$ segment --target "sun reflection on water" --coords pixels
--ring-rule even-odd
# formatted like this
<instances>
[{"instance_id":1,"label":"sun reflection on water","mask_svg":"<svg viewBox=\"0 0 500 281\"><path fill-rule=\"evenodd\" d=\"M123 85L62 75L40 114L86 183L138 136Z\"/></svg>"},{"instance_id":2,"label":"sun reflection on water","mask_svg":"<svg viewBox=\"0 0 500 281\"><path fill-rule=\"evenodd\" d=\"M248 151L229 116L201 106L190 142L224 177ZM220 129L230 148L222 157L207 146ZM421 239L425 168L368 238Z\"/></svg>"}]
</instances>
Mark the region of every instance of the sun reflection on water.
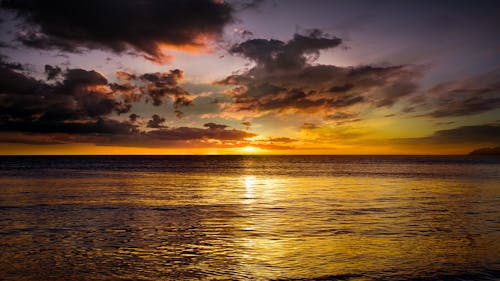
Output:
<instances>
[{"instance_id":1,"label":"sun reflection on water","mask_svg":"<svg viewBox=\"0 0 500 281\"><path fill-rule=\"evenodd\" d=\"M317 278L340 280L356 280L365 275L374 275L376 280L391 280L390 274L416 279L440 271L458 275L462 269L474 271L480 263L490 266L498 260L491 248L499 242L494 228L498 226L498 190L496 181L462 179L335 176L288 176L283 173L255 173L255 166L262 165L261 158L244 158L238 174L213 173L101 172L96 176L67 178L6 178L2 180L4 191L0 206L5 206L0 213L1 242L0 261L16 260L16 265L42 276L47 266L52 266L55 281L72 279L65 275L77 266L86 271L74 273L78 280L94 279L93 272L101 272L129 279L159 280L166 276L177 276L173 280L189 280L193 275L199 279L262 280ZM14 272L14 267L4 262L0 276Z\"/></svg>"},{"instance_id":2,"label":"sun reflection on water","mask_svg":"<svg viewBox=\"0 0 500 281\"><path fill-rule=\"evenodd\" d=\"M254 176L245 176L244 180L245 192L245 199L252 199L254 196L254 186L256 179Z\"/></svg>"}]
</instances>

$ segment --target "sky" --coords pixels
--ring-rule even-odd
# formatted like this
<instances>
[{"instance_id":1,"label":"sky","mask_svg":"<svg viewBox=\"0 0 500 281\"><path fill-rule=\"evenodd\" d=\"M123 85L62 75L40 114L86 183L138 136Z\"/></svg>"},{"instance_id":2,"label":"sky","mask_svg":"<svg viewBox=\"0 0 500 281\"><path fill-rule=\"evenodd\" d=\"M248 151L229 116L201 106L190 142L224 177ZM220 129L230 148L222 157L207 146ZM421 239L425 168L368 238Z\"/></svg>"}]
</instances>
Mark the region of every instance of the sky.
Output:
<instances>
[{"instance_id":1,"label":"sky","mask_svg":"<svg viewBox=\"0 0 500 281\"><path fill-rule=\"evenodd\" d=\"M194 0L179 1L157 0L123 1L77 0L73 1L1 0L0 5L0 154L368 154L465 154L477 148L499 146L500 137L500 1L471 1L401 1L379 0L362 1Z\"/></svg>"}]
</instances>

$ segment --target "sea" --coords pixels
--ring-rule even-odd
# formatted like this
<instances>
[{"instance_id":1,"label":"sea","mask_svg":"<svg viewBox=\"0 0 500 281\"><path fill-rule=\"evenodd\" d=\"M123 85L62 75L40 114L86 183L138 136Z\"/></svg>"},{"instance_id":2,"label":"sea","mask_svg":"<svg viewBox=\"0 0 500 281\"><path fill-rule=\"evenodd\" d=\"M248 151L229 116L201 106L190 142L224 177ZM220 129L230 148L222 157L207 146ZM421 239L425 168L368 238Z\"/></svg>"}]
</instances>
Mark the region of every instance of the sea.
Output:
<instances>
[{"instance_id":1,"label":"sea","mask_svg":"<svg viewBox=\"0 0 500 281\"><path fill-rule=\"evenodd\" d=\"M447 280L500 280L500 158L484 156L249 156L0 156L0 280Z\"/></svg>"}]
</instances>

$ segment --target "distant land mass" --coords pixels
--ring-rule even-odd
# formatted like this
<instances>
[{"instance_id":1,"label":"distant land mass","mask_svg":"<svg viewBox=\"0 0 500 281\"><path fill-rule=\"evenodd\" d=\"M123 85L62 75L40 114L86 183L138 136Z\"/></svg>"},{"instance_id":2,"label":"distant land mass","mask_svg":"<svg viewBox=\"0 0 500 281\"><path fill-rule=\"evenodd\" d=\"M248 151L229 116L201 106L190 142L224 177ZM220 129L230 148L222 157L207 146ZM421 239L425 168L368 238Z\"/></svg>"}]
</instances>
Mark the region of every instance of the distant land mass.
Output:
<instances>
[{"instance_id":1,"label":"distant land mass","mask_svg":"<svg viewBox=\"0 0 500 281\"><path fill-rule=\"evenodd\" d=\"M483 148L477 149L469 153L469 155L500 155L500 146L496 146L498 147L490 148Z\"/></svg>"}]
</instances>

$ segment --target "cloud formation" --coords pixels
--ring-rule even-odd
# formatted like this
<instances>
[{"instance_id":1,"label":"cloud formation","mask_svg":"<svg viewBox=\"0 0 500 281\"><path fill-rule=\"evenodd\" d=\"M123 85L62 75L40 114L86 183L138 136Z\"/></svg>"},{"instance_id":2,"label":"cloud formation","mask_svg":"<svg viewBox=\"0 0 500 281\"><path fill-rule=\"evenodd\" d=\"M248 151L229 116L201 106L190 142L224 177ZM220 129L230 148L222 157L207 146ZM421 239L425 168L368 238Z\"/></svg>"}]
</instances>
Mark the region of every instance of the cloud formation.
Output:
<instances>
[{"instance_id":1,"label":"cloud formation","mask_svg":"<svg viewBox=\"0 0 500 281\"><path fill-rule=\"evenodd\" d=\"M166 119L159 116L160 115L154 114L151 119L147 122L147 127L150 128L166 128L168 127L164 124L166 121Z\"/></svg>"},{"instance_id":2,"label":"cloud formation","mask_svg":"<svg viewBox=\"0 0 500 281\"><path fill-rule=\"evenodd\" d=\"M136 102L145 97L146 102L150 102L155 106L159 106L165 103L167 99L171 101L174 108L174 112L179 119L184 115L178 108L192 105L193 99L188 91L178 85L183 79L183 71L179 69L174 69L167 72L146 73L141 75L138 75L122 71L116 71L116 77L121 81L118 83L113 83L109 85L114 91L121 94L127 102Z\"/></svg>"},{"instance_id":3,"label":"cloud formation","mask_svg":"<svg viewBox=\"0 0 500 281\"><path fill-rule=\"evenodd\" d=\"M48 84L30 77L4 64L0 64L0 120L15 121L59 121L95 119L115 112L119 114L128 112L131 105L116 98L107 86L108 80L98 72L79 69L69 69L65 71L63 81L52 84Z\"/></svg>"},{"instance_id":4,"label":"cloud formation","mask_svg":"<svg viewBox=\"0 0 500 281\"><path fill-rule=\"evenodd\" d=\"M165 73L147 73L140 76L139 79L146 82L146 85L142 88L142 92L146 93L151 98L153 105L158 106L162 104L166 96L168 96L172 98L174 106L176 109L180 106L186 106L191 105L191 100L187 91L182 88L178 86L179 82L183 80L183 71L179 69L175 69Z\"/></svg>"},{"instance_id":5,"label":"cloud formation","mask_svg":"<svg viewBox=\"0 0 500 281\"><path fill-rule=\"evenodd\" d=\"M229 51L232 55L240 55L253 61L256 62L258 68L262 68L269 72L282 70L299 69L303 68L310 61L319 55L319 50L327 49L339 46L343 41L339 38L334 37L330 38L317 29L309 31L306 35L295 34L293 38L287 42L271 39L251 39L233 46Z\"/></svg>"},{"instance_id":6,"label":"cloud formation","mask_svg":"<svg viewBox=\"0 0 500 281\"><path fill-rule=\"evenodd\" d=\"M437 131L430 136L417 138L403 138L394 140L398 143L411 144L449 144L472 143L500 143L500 124L496 123L488 124L467 126L463 126L450 129L442 130Z\"/></svg>"},{"instance_id":7,"label":"cloud formation","mask_svg":"<svg viewBox=\"0 0 500 281\"><path fill-rule=\"evenodd\" d=\"M443 117L464 116L477 114L500 108L500 68L490 72L463 80L445 82L437 85L429 89L424 96L420 96L414 99L415 105L424 108L430 108L433 110L423 115L439 118Z\"/></svg>"},{"instance_id":8,"label":"cloud formation","mask_svg":"<svg viewBox=\"0 0 500 281\"><path fill-rule=\"evenodd\" d=\"M293 38L287 42L271 39L251 39L234 46L228 51L233 54L242 56L254 62L254 67L242 73L231 75L216 83L224 85L233 85L233 89L227 92L233 97L233 104L224 106L235 111L270 112L295 112L318 113L323 114L326 119L336 114L340 110L344 110L358 105L367 104L377 107L391 106L401 98L410 94L417 88L414 79L419 76L420 71L419 67L402 65L396 66L372 66L340 67L332 65L321 65L313 64L318 57L320 51L337 47L342 43L341 39L328 36L319 30L311 30L304 34L295 34Z\"/></svg>"},{"instance_id":9,"label":"cloud formation","mask_svg":"<svg viewBox=\"0 0 500 281\"><path fill-rule=\"evenodd\" d=\"M171 97L174 107L190 105L189 93L177 85L182 78L182 71L177 69L162 73L148 73L140 75L123 72L116 73L121 83L111 83L101 74L93 70L75 69L67 69L63 71L57 66L45 66L48 80L54 80L50 84L42 80L37 80L27 75L20 66L0 61L0 131L3 141L9 142L47 144L75 142L87 142L106 145L115 144L141 146L165 146L172 142L186 146L188 141L207 142L208 145L228 145L226 141L231 141L233 146L240 142L257 134L229 128L226 124L206 123L203 128L182 126L169 128L165 125L166 120L156 113L144 125L142 117L132 112L125 121L116 120L115 114L129 113L134 102L139 102L143 96L152 100L155 106L161 105L166 97Z\"/></svg>"},{"instance_id":10,"label":"cloud formation","mask_svg":"<svg viewBox=\"0 0 500 281\"><path fill-rule=\"evenodd\" d=\"M61 75L62 70L61 68L57 66L45 65L44 70L45 68L45 73L47 76L47 80L52 80L56 78L60 73Z\"/></svg>"},{"instance_id":11,"label":"cloud formation","mask_svg":"<svg viewBox=\"0 0 500 281\"><path fill-rule=\"evenodd\" d=\"M5 0L0 3L3 8L13 11L31 26L19 33L18 40L27 46L40 49L57 49L73 52L77 52L83 49L101 49L110 50L117 53L135 52L154 62L165 63L169 58L161 48L171 46L178 48L186 48L194 50L206 48L207 41L220 36L225 25L233 21L233 10L230 5L222 1L202 0L188 0L184 1L166 0L124 1L113 0L109 1L89 0L66 1L62 0L57 1L30 0L24 1Z\"/></svg>"},{"instance_id":12,"label":"cloud formation","mask_svg":"<svg viewBox=\"0 0 500 281\"><path fill-rule=\"evenodd\" d=\"M173 128L150 131L146 135L153 138L161 140L200 140L204 139L223 140L243 140L247 138L255 137L256 134L234 129L228 129L229 126L220 124L212 123L203 124L205 128L181 127Z\"/></svg>"},{"instance_id":13,"label":"cloud formation","mask_svg":"<svg viewBox=\"0 0 500 281\"><path fill-rule=\"evenodd\" d=\"M500 146L496 146L498 147L486 148L482 148L474 150L470 152L470 155L500 155Z\"/></svg>"}]
</instances>

